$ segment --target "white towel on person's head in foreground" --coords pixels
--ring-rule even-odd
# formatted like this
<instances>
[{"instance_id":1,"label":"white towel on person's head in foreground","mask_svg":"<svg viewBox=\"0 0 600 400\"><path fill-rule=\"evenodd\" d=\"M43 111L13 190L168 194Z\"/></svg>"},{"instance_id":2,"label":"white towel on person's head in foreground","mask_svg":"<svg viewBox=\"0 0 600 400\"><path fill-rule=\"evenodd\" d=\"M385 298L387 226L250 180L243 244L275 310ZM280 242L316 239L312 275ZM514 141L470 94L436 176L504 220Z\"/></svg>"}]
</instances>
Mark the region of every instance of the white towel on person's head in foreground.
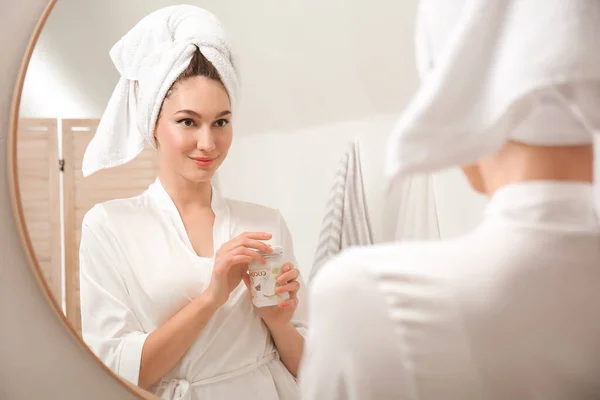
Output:
<instances>
[{"instance_id":1,"label":"white towel on person's head in foreground","mask_svg":"<svg viewBox=\"0 0 600 400\"><path fill-rule=\"evenodd\" d=\"M597 49L597 41L600 36L600 2L590 0L421 0L419 9L416 40L418 69L423 82L418 92L399 120L388 143L386 174L393 179L403 174L424 173L459 165L465 165L497 152L509 139L529 144L550 146L587 144L592 142L592 133L600 131L600 114L596 111L600 105L600 53ZM549 119L555 128L548 129ZM573 123L580 128L573 131Z\"/></svg>"}]
</instances>

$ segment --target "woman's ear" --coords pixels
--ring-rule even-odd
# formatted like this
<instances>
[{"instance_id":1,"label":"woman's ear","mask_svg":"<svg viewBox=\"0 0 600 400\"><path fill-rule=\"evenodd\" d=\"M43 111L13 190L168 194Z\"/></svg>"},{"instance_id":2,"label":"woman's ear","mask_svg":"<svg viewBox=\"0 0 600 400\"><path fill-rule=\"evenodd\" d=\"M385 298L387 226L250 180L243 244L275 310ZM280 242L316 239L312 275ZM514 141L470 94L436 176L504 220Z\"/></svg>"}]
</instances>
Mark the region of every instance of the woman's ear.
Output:
<instances>
[{"instance_id":1,"label":"woman's ear","mask_svg":"<svg viewBox=\"0 0 600 400\"><path fill-rule=\"evenodd\" d=\"M486 194L486 189L483 177L480 168L478 164L474 164L461 167L462 170L470 184L471 187L476 191L482 194Z\"/></svg>"}]
</instances>

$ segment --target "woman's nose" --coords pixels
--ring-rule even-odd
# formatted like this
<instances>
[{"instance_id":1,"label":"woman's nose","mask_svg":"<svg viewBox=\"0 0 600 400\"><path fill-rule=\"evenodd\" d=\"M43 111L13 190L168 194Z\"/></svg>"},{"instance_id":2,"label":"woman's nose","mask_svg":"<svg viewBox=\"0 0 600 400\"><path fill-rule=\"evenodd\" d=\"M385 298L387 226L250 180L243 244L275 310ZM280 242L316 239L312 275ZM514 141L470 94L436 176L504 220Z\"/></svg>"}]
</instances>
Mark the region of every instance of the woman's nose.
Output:
<instances>
[{"instance_id":1,"label":"woman's nose","mask_svg":"<svg viewBox=\"0 0 600 400\"><path fill-rule=\"evenodd\" d=\"M204 126L199 129L197 139L197 149L207 152L211 151L215 149L215 143L210 127Z\"/></svg>"}]
</instances>

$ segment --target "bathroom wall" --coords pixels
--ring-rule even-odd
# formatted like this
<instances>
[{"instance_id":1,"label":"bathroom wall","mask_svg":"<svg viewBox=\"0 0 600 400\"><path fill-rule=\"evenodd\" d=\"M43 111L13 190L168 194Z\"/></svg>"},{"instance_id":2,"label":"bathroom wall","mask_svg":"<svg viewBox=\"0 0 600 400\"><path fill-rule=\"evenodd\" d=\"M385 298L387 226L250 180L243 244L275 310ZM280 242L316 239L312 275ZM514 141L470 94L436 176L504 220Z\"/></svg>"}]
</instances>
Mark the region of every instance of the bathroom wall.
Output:
<instances>
[{"instance_id":1,"label":"bathroom wall","mask_svg":"<svg viewBox=\"0 0 600 400\"><path fill-rule=\"evenodd\" d=\"M281 209L295 238L298 257L303 268L311 265L324 207L336 168L348 141L357 136L361 138L368 201L377 237L384 182L380 175L386 138L396 118L418 86L413 53L413 35L416 1L381 1L375 6L367 2L358 2L309 0L284 4L277 0L241 2L236 8L215 0L190 1L209 9L222 19L237 53L242 81L241 104L236 113L234 146L222 172L224 186L228 195L268 204ZM110 48L137 20L150 11L173 3L169 0L142 0L90 2L77 0L60 0L51 14L35 48L25 82L21 107L22 117L99 118L119 76L108 55Z\"/></svg>"},{"instance_id":2,"label":"bathroom wall","mask_svg":"<svg viewBox=\"0 0 600 400\"><path fill-rule=\"evenodd\" d=\"M325 5L319 0L283 4L277 0L259 0L260 4L241 2L237 8L215 0L202 0L190 2L210 9L221 18L236 49L242 80L241 104L236 113L234 146L221 172L223 186L227 195L272 206L281 210L293 234L299 263L305 271L311 266L324 209L339 161L349 141L356 137L360 139L367 200L375 241L383 241L383 222L396 223L381 216L386 182L381 175L386 139L400 113L418 87L413 51L413 35L416 1L381 1L376 4L332 0ZM119 76L108 56L109 48L138 20L149 11L174 3L169 0L142 0L90 2L75 0L61 0L50 16L33 54L23 92L21 115L27 117L99 118ZM467 187L461 175L456 170L435 174L437 203L439 208L440 229L445 237L461 233L478 221L482 202Z\"/></svg>"},{"instance_id":3,"label":"bathroom wall","mask_svg":"<svg viewBox=\"0 0 600 400\"><path fill-rule=\"evenodd\" d=\"M382 165L381 155L385 147L385 140L396 116L379 115L359 120L317 126L285 133L271 132L244 137L236 137L228 158L221 168L220 182L226 195L279 208L293 234L296 255L301 268L307 272L313 259L326 203L333 183L333 179L349 141L356 137L360 138L368 204L375 231L380 231L378 210L383 200L384 181L381 175Z\"/></svg>"},{"instance_id":4,"label":"bathroom wall","mask_svg":"<svg viewBox=\"0 0 600 400\"><path fill-rule=\"evenodd\" d=\"M398 117L394 114L382 114L357 120L318 126L284 133L272 132L247 136L236 137L228 158L221 168L220 183L227 196L255 202L278 208L282 213L293 235L296 256L302 270L307 273L312 264L325 207L340 160L350 140L358 137L361 151L361 159L368 211L375 243L392 239L383 235L396 221L390 219L382 213L386 198L387 181L382 174L387 137ZM459 235L474 227L480 220L486 200L471 190L466 180L456 167L433 174L433 187L441 237L447 238ZM408 199L398 198L391 200L399 203ZM412 197L410 201L420 201Z\"/></svg>"},{"instance_id":5,"label":"bathroom wall","mask_svg":"<svg viewBox=\"0 0 600 400\"><path fill-rule=\"evenodd\" d=\"M319 125L354 120L382 113L396 113L405 105L417 86L413 55L413 35L416 0L402 1L381 0L377 2L336 0L305 0L301 2L282 2L278 0L263 0L228 2L217 0L191 0L186 3L202 6L215 13L222 21L233 45L242 82L241 103L236 113L238 134L242 135L276 131L282 133ZM109 57L109 51L116 41L146 14L161 7L179 3L173 0L105 0L101 1L59 0L49 18L35 49L25 84L21 112L24 117L94 118L100 116L119 77Z\"/></svg>"}]
</instances>

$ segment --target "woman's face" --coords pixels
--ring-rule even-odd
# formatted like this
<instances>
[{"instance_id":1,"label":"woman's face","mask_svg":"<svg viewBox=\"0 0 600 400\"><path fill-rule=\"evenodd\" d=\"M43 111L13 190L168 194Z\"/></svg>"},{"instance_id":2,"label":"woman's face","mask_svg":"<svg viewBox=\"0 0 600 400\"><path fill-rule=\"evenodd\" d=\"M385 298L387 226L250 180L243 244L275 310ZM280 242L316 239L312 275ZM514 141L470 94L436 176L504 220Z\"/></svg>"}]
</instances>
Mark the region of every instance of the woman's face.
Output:
<instances>
[{"instance_id":1,"label":"woman's face","mask_svg":"<svg viewBox=\"0 0 600 400\"><path fill-rule=\"evenodd\" d=\"M227 155L232 141L232 134L230 102L227 92L221 83L204 77L193 77L178 83L164 102L156 125L155 134L159 151L159 157L161 172L174 173L194 182L205 182L210 180Z\"/></svg>"}]
</instances>

